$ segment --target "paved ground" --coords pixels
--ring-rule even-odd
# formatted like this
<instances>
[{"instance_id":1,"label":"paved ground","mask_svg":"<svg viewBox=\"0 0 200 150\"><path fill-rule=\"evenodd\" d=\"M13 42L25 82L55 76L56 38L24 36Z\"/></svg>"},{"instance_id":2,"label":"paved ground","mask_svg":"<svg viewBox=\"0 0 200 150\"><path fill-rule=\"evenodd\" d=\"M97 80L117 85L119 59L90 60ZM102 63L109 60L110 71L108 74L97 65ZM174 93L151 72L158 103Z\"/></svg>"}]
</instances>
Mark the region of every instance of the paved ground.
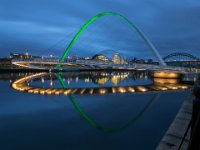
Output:
<instances>
[{"instance_id":1,"label":"paved ground","mask_svg":"<svg viewBox=\"0 0 200 150\"><path fill-rule=\"evenodd\" d=\"M188 126L192 115L192 102L194 98L192 95L193 94L190 94L183 104L177 115L163 138L157 148L157 150L178 150L179 146L180 145ZM182 147L179 149L183 150L186 150L188 146L189 142L190 134L190 129L184 141L183 142Z\"/></svg>"}]
</instances>

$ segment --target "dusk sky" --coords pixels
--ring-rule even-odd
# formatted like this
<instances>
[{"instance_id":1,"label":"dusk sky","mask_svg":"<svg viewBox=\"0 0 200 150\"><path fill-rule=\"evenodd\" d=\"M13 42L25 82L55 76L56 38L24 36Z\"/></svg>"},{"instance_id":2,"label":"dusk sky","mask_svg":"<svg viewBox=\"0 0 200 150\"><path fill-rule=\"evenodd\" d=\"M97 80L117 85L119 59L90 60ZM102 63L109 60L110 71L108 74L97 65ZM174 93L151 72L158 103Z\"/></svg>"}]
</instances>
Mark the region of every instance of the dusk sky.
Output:
<instances>
[{"instance_id":1,"label":"dusk sky","mask_svg":"<svg viewBox=\"0 0 200 150\"><path fill-rule=\"evenodd\" d=\"M128 0L108 0L104 1L90 0L76 0L72 1L60 0L56 1L44 0L0 0L0 57L8 56L10 52L20 53L28 51L30 53L34 55L47 55L52 54L57 56L61 56L67 45L82 25L96 14L107 11L116 12L125 16L140 28L148 37L158 50L163 57L174 52L187 52L199 57L200 57L200 29L200 1L196 0ZM101 21L98 26L98 22L92 27L87 29L87 33L83 34L75 46L72 54L80 54L82 44L84 55L89 55L97 53L101 50L112 49L132 57L142 57L151 53L148 47L142 48L146 43L138 42L136 38L131 39L132 35L128 26L115 18L107 17L109 18ZM92 28L94 28L96 32L92 32ZM103 32L105 28L105 34L99 34Z\"/></svg>"}]
</instances>

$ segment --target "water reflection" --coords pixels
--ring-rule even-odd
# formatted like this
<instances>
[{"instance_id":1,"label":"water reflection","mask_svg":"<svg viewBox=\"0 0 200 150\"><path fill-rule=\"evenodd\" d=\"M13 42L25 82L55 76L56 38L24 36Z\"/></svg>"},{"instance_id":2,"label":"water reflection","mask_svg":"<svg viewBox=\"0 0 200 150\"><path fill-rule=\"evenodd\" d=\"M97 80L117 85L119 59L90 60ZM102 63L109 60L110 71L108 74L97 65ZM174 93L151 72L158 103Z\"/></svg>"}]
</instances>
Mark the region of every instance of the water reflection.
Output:
<instances>
[{"instance_id":1,"label":"water reflection","mask_svg":"<svg viewBox=\"0 0 200 150\"><path fill-rule=\"evenodd\" d=\"M18 79L12 83L12 86L15 90L38 94L59 95L62 94L66 95L71 94L104 94L127 93L153 92L166 91L186 89L191 88L191 86L183 82L179 79L163 79L157 78L151 79L148 72L89 72L84 72L80 73L76 72L72 73L63 73L42 73L34 74Z\"/></svg>"},{"instance_id":2,"label":"water reflection","mask_svg":"<svg viewBox=\"0 0 200 150\"><path fill-rule=\"evenodd\" d=\"M32 74L34 73L16 75L18 74L0 76L0 80L4 78L15 90L9 90L8 92L1 92L5 100L1 98L1 113L2 114L1 122L6 125L0 128L2 134L1 138L3 142L7 144L5 141L9 141L18 143L13 145L13 149L23 144L24 139L28 145L33 145L33 141L40 142L44 139L46 139L42 146L54 149L60 145L64 147L67 145L66 149L81 149L76 147L78 141L82 141L81 148L86 149L88 145L92 144L96 145L93 149L117 149L116 146L121 148L124 144L131 148L141 149L141 141L146 141L146 145L150 145L150 149L154 149L167 129L174 117L187 94L188 90L191 86L180 80L151 79L148 72L71 72L69 73L44 73ZM104 77L107 82L100 82ZM117 78L117 82L113 82L113 78ZM36 136L33 136L36 130L38 131ZM49 137L53 138L50 143ZM23 140L18 140L23 138L23 134L25 135ZM60 139L71 139L66 141ZM113 144L107 146L108 142ZM16 116L22 117L18 119ZM73 142L73 146L69 145ZM17 118L17 121L12 118ZM13 132L18 133L13 135ZM151 135L150 140L148 135ZM96 143L101 140L101 143ZM144 135L138 137L140 134ZM5 89L1 88L2 91Z\"/></svg>"},{"instance_id":3,"label":"water reflection","mask_svg":"<svg viewBox=\"0 0 200 150\"><path fill-rule=\"evenodd\" d=\"M118 127L113 128L109 127L105 127L101 125L95 121L84 112L84 111L77 102L75 98L74 99L73 95L69 94L68 97L73 104L76 109L80 114L90 125L99 130L103 132L117 132L122 130L128 127L134 123L136 121L144 114L154 101L155 101L160 97L160 93L158 94L159 93L155 94L154 95L148 102L147 100L147 102L144 106L138 113L139 114L137 114L125 123L123 123L125 124Z\"/></svg>"}]
</instances>

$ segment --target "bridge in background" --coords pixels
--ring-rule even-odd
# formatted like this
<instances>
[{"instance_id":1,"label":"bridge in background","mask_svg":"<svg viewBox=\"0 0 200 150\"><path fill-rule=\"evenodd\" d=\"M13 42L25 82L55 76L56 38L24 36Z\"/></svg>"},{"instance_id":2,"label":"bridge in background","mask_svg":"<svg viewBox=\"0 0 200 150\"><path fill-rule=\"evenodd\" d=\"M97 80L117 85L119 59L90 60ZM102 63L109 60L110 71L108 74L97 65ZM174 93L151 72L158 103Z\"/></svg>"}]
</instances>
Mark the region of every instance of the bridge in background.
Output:
<instances>
[{"instance_id":1,"label":"bridge in background","mask_svg":"<svg viewBox=\"0 0 200 150\"><path fill-rule=\"evenodd\" d=\"M197 57L191 54L182 52L175 52L177 53L172 53L163 58L165 61L167 65L172 66L177 66L191 68L200 68L200 58Z\"/></svg>"},{"instance_id":2,"label":"bridge in background","mask_svg":"<svg viewBox=\"0 0 200 150\"><path fill-rule=\"evenodd\" d=\"M112 12L103 12L93 17L83 25L75 35L67 47L61 58L60 57L59 62L42 61L13 61L12 64L16 65L23 68L47 70L47 69L52 70L68 70L73 69L71 70L90 69L96 70L101 69L123 69L132 70L136 69L141 70L139 69L146 70L168 70L173 71L184 72L188 70L184 68L167 66L166 63L169 64L176 62L177 63L178 61L172 59L176 57L185 57L190 59L190 62L199 62L200 60L200 59L190 54L186 53L173 53L163 58L160 55L155 47L150 41L145 34L128 19L120 14ZM69 52L77 40L92 23L101 18L108 16L113 16L117 17L121 19L130 26L130 28L136 31L144 41L153 53L157 59L160 65L142 64L122 64L104 63L100 63L98 62L90 64L72 63L65 62L66 57ZM182 63L182 61L186 62L187 61L181 60Z\"/></svg>"}]
</instances>

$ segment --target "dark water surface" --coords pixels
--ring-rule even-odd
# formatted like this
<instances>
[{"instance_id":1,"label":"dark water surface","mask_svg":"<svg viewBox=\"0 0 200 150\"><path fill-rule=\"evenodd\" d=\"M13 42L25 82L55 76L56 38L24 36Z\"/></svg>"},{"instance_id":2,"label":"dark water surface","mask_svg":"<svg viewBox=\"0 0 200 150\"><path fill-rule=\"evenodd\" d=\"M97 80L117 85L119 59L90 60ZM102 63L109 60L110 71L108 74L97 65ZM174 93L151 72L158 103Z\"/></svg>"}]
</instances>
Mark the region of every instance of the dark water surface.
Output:
<instances>
[{"instance_id":1,"label":"dark water surface","mask_svg":"<svg viewBox=\"0 0 200 150\"><path fill-rule=\"evenodd\" d=\"M189 91L156 92L140 93L127 93L105 94L90 94L62 95L42 95L25 92L20 92L11 88L11 83L18 78L25 76L27 74L0 74L0 150L33 150L39 149L58 150L74 150L78 149L89 150L100 150L104 149L115 150L128 149L145 150L154 150L158 144L173 120L181 105L189 93ZM145 85L153 82L148 78L146 73L141 74L127 73L118 73L113 73L103 74L87 73L73 74L67 73L62 76L67 87L98 87L132 85ZM61 87L55 75L32 79L28 84L32 86L49 87Z\"/></svg>"}]
</instances>

